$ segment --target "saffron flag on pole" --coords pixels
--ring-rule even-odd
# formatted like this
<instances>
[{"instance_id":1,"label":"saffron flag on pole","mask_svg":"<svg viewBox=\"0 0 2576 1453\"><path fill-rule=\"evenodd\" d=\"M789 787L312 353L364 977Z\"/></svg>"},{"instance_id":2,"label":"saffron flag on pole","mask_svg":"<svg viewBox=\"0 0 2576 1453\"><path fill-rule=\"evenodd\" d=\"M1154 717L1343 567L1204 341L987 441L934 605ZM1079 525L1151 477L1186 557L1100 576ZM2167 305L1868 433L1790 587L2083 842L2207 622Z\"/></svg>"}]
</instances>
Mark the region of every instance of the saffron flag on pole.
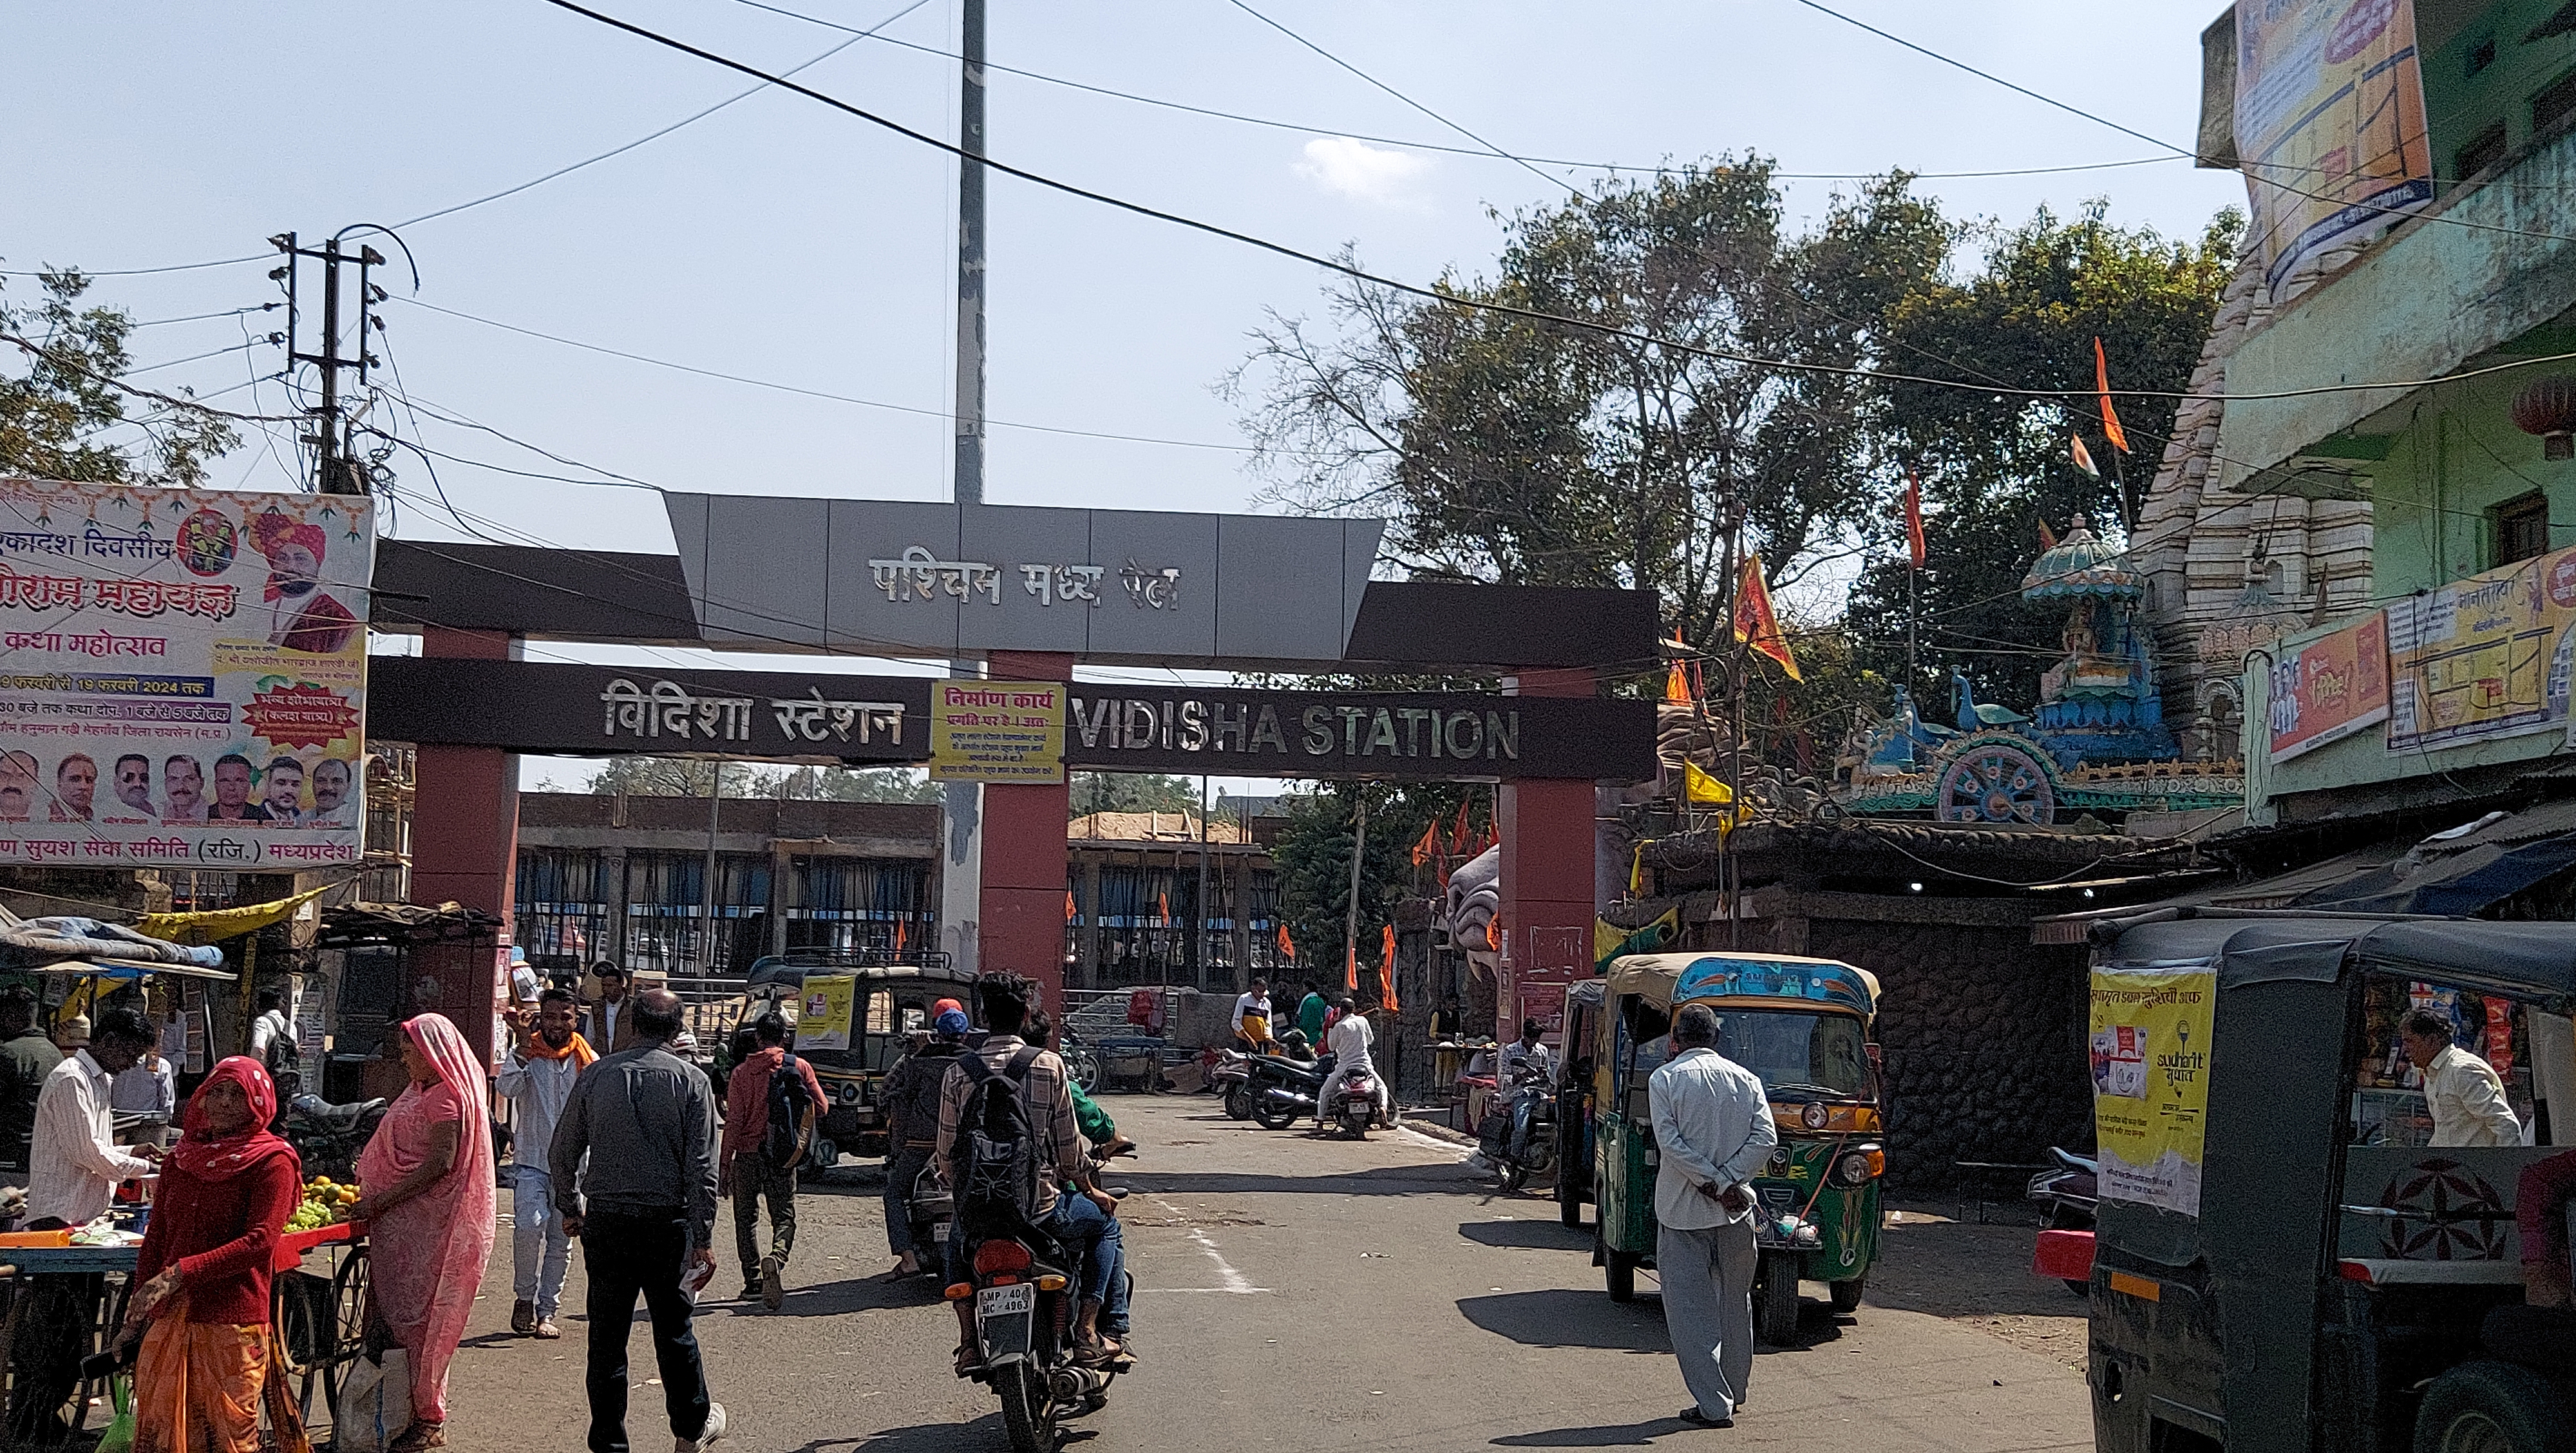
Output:
<instances>
[{"instance_id":1,"label":"saffron flag on pole","mask_svg":"<svg viewBox=\"0 0 2576 1453\"><path fill-rule=\"evenodd\" d=\"M2107 380L2107 362L2101 338L2094 339L2097 368L2097 391L2099 395L2101 418L2106 437L2113 447L2123 453L2131 452L2114 408Z\"/></svg>"},{"instance_id":2,"label":"saffron flag on pole","mask_svg":"<svg viewBox=\"0 0 2576 1453\"><path fill-rule=\"evenodd\" d=\"M1171 921L1171 915L1168 903L1168 895L1166 891L1158 889L1157 899L1159 919L1167 926Z\"/></svg>"},{"instance_id":3,"label":"saffron flag on pole","mask_svg":"<svg viewBox=\"0 0 2576 1453\"><path fill-rule=\"evenodd\" d=\"M1284 922L1277 925L1277 945L1280 956L1285 959L1294 960L1296 952L1287 927Z\"/></svg>"},{"instance_id":4,"label":"saffron flag on pole","mask_svg":"<svg viewBox=\"0 0 2576 1453\"><path fill-rule=\"evenodd\" d=\"M2059 541L2043 516L2038 521L2038 531L2043 551L2056 548Z\"/></svg>"},{"instance_id":5,"label":"saffron flag on pole","mask_svg":"<svg viewBox=\"0 0 2576 1453\"><path fill-rule=\"evenodd\" d=\"M1470 855L1468 850L1473 840L1470 834L1469 819L1470 805L1462 802L1458 818L1450 838L1449 845L1453 856L1465 857Z\"/></svg>"},{"instance_id":6,"label":"saffron flag on pole","mask_svg":"<svg viewBox=\"0 0 2576 1453\"><path fill-rule=\"evenodd\" d=\"M2101 474L2079 433L2071 436L2071 449L2073 461L2076 467L2089 476L2098 480Z\"/></svg>"},{"instance_id":7,"label":"saffron flag on pole","mask_svg":"<svg viewBox=\"0 0 2576 1453\"><path fill-rule=\"evenodd\" d=\"M1381 1007L1390 1013L1400 1013L1400 1005L1396 989L1396 941L1395 932L1391 924L1383 927L1381 958Z\"/></svg>"},{"instance_id":8,"label":"saffron flag on pole","mask_svg":"<svg viewBox=\"0 0 2576 1453\"><path fill-rule=\"evenodd\" d=\"M1347 943L1346 948L1346 957L1345 988L1346 992L1356 992L1358 986L1355 943Z\"/></svg>"},{"instance_id":9,"label":"saffron flag on pole","mask_svg":"<svg viewBox=\"0 0 2576 1453\"><path fill-rule=\"evenodd\" d=\"M1415 844L1411 852L1411 864L1419 868L1439 854L1439 825L1435 822L1428 826L1421 840Z\"/></svg>"},{"instance_id":10,"label":"saffron flag on pole","mask_svg":"<svg viewBox=\"0 0 2576 1453\"><path fill-rule=\"evenodd\" d=\"M894 950L899 953L903 951L906 945L906 920L899 917L895 921Z\"/></svg>"},{"instance_id":11,"label":"saffron flag on pole","mask_svg":"<svg viewBox=\"0 0 2576 1453\"><path fill-rule=\"evenodd\" d=\"M1910 470L1907 477L1906 518L1909 550L1912 568L1919 571L1925 567L1927 559L1927 546L1921 504L1919 476Z\"/></svg>"},{"instance_id":12,"label":"saffron flag on pole","mask_svg":"<svg viewBox=\"0 0 2576 1453\"><path fill-rule=\"evenodd\" d=\"M1781 665L1793 682L1803 679L1778 621L1758 557L1747 555L1734 605L1733 626L1735 640Z\"/></svg>"},{"instance_id":13,"label":"saffron flag on pole","mask_svg":"<svg viewBox=\"0 0 2576 1453\"><path fill-rule=\"evenodd\" d=\"M1078 916L1079 911L1076 899L1072 890L1068 888L1066 896L1065 911L1066 922L1074 921Z\"/></svg>"},{"instance_id":14,"label":"saffron flag on pole","mask_svg":"<svg viewBox=\"0 0 2576 1453\"><path fill-rule=\"evenodd\" d=\"M1671 642L1677 652L1669 667L1664 696L1664 701L1669 704L1686 704L1693 699L1681 654L1687 648L1678 628Z\"/></svg>"}]
</instances>

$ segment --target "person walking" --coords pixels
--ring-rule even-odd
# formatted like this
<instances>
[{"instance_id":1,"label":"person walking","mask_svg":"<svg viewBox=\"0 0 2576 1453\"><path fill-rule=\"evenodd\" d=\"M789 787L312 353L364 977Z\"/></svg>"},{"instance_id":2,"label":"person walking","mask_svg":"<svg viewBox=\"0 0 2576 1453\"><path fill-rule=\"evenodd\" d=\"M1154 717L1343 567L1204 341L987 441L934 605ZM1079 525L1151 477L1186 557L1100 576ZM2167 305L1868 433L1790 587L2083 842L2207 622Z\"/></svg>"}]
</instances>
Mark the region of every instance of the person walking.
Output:
<instances>
[{"instance_id":1,"label":"person walking","mask_svg":"<svg viewBox=\"0 0 2576 1453\"><path fill-rule=\"evenodd\" d=\"M1329 1006L1320 989L1310 989L1299 1003L1297 1011L1297 1027L1304 1035L1309 1045L1323 1046Z\"/></svg>"},{"instance_id":2,"label":"person walking","mask_svg":"<svg viewBox=\"0 0 2576 1453\"><path fill-rule=\"evenodd\" d=\"M300 1049L294 1027L286 1011L284 993L273 987L260 990L256 1001L259 1012L252 1026L249 1055L261 1062L273 1081L285 1071L298 1067Z\"/></svg>"},{"instance_id":3,"label":"person walking","mask_svg":"<svg viewBox=\"0 0 2576 1453\"><path fill-rule=\"evenodd\" d=\"M0 990L0 1180L23 1187L27 1182L38 1098L47 1079L65 1055L38 1026L38 1006L35 994L22 986Z\"/></svg>"},{"instance_id":4,"label":"person walking","mask_svg":"<svg viewBox=\"0 0 2576 1453\"><path fill-rule=\"evenodd\" d=\"M778 1311L784 1300L783 1274L796 1236L795 1184L824 1098L813 1068L786 1046L790 1028L782 1015L772 1010L752 1025L757 1048L732 1070L727 1086L718 1193L732 1199L738 1252L745 1282L742 1300L758 1298L769 1311ZM758 1254L757 1225L763 1199L770 1210L771 1247L766 1257Z\"/></svg>"},{"instance_id":5,"label":"person walking","mask_svg":"<svg viewBox=\"0 0 2576 1453\"><path fill-rule=\"evenodd\" d=\"M514 1143L517 1149L513 1171L514 1333L551 1341L561 1335L555 1320L569 1263L569 1239L556 1212L548 1156L553 1134L579 1074L597 1058L576 1029L579 1003L568 990L547 987L536 996L534 1022L521 1025L509 1060L494 1077L497 1091L511 1102Z\"/></svg>"},{"instance_id":6,"label":"person walking","mask_svg":"<svg viewBox=\"0 0 2576 1453\"><path fill-rule=\"evenodd\" d=\"M929 1166L936 1146L939 1092L972 1024L960 1006L938 1011L929 1036L907 1053L887 1075L881 1093L889 1123L890 1143L883 1211L890 1249L897 1259L891 1275L912 1276L924 1270L910 1222L910 1199L921 1175Z\"/></svg>"},{"instance_id":7,"label":"person walking","mask_svg":"<svg viewBox=\"0 0 2576 1453\"><path fill-rule=\"evenodd\" d=\"M1754 1073L1717 1053L1718 1019L1706 1004L1683 1007L1671 1031L1672 1058L1649 1078L1650 1115L1660 1162L1656 1180L1657 1264L1670 1340L1695 1403L1679 1414L1686 1423L1725 1428L1745 1398L1753 1354L1751 1288L1758 1265L1750 1182L1778 1141L1763 1084Z\"/></svg>"},{"instance_id":8,"label":"person walking","mask_svg":"<svg viewBox=\"0 0 2576 1453\"><path fill-rule=\"evenodd\" d=\"M278 1453L308 1453L299 1409L282 1373L281 1349L272 1316L272 1269L279 1240L301 1197L301 1162L287 1142L271 1131L277 1091L257 1060L239 1055L219 1062L189 1101L182 1140L166 1159L132 1282L136 1286L118 1342L141 1345L136 1367L134 1447L149 1453L260 1453L263 1410Z\"/></svg>"},{"instance_id":9,"label":"person walking","mask_svg":"<svg viewBox=\"0 0 2576 1453\"><path fill-rule=\"evenodd\" d=\"M1233 1009L1233 1019L1238 1047L1248 1054L1265 1054L1272 1041L1270 1026L1272 1004L1265 979L1255 978L1248 991L1238 996Z\"/></svg>"},{"instance_id":10,"label":"person walking","mask_svg":"<svg viewBox=\"0 0 2576 1453\"><path fill-rule=\"evenodd\" d=\"M2400 1026L2405 1054L2422 1074L2424 1092L2434 1127L2429 1143L2430 1147L2519 1147L2525 1143L2522 1127L2506 1098L2499 1075L2485 1060L2457 1046L2448 1020L2420 1009L2408 1015Z\"/></svg>"},{"instance_id":11,"label":"person walking","mask_svg":"<svg viewBox=\"0 0 2576 1453\"><path fill-rule=\"evenodd\" d=\"M639 1042L638 1028L629 1015L630 979L623 967L608 961L601 961L593 967L600 987L600 996L584 1016L581 1032L586 1042L600 1055L614 1054L635 1047Z\"/></svg>"},{"instance_id":12,"label":"person walking","mask_svg":"<svg viewBox=\"0 0 2576 1453\"><path fill-rule=\"evenodd\" d=\"M675 1453L699 1453L729 1431L725 1405L710 1399L693 1325L694 1293L714 1272L712 1236L717 1200L717 1109L707 1076L668 1049L684 1027L681 1001L667 990L649 990L630 1003L636 1047L604 1056L579 1078L553 1136L549 1160L557 1207L568 1233L582 1242L587 1284L588 1347L586 1365L590 1453L629 1453L626 1420L629 1386L628 1348L637 1297L646 1302Z\"/></svg>"},{"instance_id":13,"label":"person walking","mask_svg":"<svg viewBox=\"0 0 2576 1453\"><path fill-rule=\"evenodd\" d=\"M495 1234L495 1183L485 1070L452 1021L430 1012L402 1023L395 1041L410 1082L388 1111L356 1162L361 1199L350 1207L350 1219L366 1226L369 1242L368 1341L373 1351L397 1344L407 1353L412 1422L391 1446L390 1453L409 1453L445 1446L447 1376L474 1304Z\"/></svg>"},{"instance_id":14,"label":"person walking","mask_svg":"<svg viewBox=\"0 0 2576 1453\"><path fill-rule=\"evenodd\" d=\"M110 1103L114 1075L135 1063L158 1039L148 1020L131 1008L115 1008L102 1014L94 1038L89 1035L47 1075L36 1105L24 1226L25 1230L62 1230L86 1225L110 1209L116 1184L150 1174L160 1154L144 1146L131 1151L114 1144ZM98 1273L31 1275L14 1347L10 1427L21 1441L62 1443L73 1429L61 1415L76 1386L104 1285Z\"/></svg>"}]
</instances>

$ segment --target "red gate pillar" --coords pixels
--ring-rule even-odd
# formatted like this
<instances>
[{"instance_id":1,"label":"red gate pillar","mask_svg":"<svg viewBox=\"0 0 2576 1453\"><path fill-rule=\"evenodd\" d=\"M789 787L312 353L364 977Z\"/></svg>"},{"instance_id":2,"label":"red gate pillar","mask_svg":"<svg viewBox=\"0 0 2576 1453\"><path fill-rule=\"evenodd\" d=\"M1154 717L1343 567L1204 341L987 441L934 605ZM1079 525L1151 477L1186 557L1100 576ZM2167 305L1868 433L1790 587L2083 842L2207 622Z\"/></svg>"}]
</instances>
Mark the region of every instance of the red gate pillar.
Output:
<instances>
[{"instance_id":1,"label":"red gate pillar","mask_svg":"<svg viewBox=\"0 0 2576 1453\"><path fill-rule=\"evenodd\" d=\"M1497 792L1501 846L1499 885L1503 962L1497 1002L1497 1036L1506 1041L1516 1037L1521 1018L1538 1018L1550 1040L1560 1040L1567 986L1591 975L1595 900L1595 788L1589 779L1524 779L1503 784ZM1522 670L1506 692L1525 696L1588 697L1594 694L1594 678L1588 669Z\"/></svg>"},{"instance_id":2,"label":"red gate pillar","mask_svg":"<svg viewBox=\"0 0 2576 1453\"><path fill-rule=\"evenodd\" d=\"M1062 1020L1069 785L1061 782L1052 785L987 783L983 793L984 839L979 906L978 953L983 969L1021 974L1039 982L1044 1004ZM1071 654L995 652L988 658L988 675L995 680L1071 681Z\"/></svg>"},{"instance_id":3,"label":"red gate pillar","mask_svg":"<svg viewBox=\"0 0 2576 1453\"><path fill-rule=\"evenodd\" d=\"M439 1004L414 1003L415 1010L443 1012L487 1061L493 1047L494 1005L500 988L498 958L505 958L514 912L518 772L516 755L496 748L421 744L416 750L416 791L412 827L411 902L427 906L452 901L500 919L502 955L436 964ZM515 659L518 644L505 633L426 627L423 633L423 656L462 659Z\"/></svg>"}]
</instances>

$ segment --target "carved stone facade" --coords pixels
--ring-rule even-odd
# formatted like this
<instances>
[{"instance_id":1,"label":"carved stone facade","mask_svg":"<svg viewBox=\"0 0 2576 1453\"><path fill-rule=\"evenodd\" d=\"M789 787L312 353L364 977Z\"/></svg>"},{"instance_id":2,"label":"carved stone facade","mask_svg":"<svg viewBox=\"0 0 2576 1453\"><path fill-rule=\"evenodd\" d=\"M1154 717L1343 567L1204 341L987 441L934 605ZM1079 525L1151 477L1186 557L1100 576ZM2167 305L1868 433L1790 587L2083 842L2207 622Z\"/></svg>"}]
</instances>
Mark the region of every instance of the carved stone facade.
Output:
<instances>
[{"instance_id":1,"label":"carved stone facade","mask_svg":"<svg viewBox=\"0 0 2576 1453\"><path fill-rule=\"evenodd\" d=\"M2288 633L2360 609L2372 595L2372 510L2368 500L2303 497L2257 481L2242 490L2222 488L2217 450L2224 403L2198 396L2181 404L2158 472L2143 502L2132 553L2147 581L2146 612L2154 624L2162 661L2164 713L2189 760L2225 759L2240 756L2241 674L2245 659ZM2222 393L2227 385L2227 361L2246 334L2262 326L2280 306L2267 299L2257 268L2249 260L2230 280L2189 389L2195 395Z\"/></svg>"}]
</instances>

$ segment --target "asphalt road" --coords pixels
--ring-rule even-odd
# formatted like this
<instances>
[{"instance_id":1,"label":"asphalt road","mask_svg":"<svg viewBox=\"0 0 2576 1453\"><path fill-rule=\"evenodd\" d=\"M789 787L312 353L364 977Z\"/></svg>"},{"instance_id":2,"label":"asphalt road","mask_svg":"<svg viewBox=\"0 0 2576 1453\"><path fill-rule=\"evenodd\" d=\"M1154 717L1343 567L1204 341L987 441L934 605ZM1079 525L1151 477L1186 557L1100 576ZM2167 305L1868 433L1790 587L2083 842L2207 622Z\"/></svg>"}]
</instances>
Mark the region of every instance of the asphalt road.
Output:
<instances>
[{"instance_id":1,"label":"asphalt road","mask_svg":"<svg viewBox=\"0 0 2576 1453\"><path fill-rule=\"evenodd\" d=\"M2087 1396L2079 1373L1957 1319L1873 1304L1846 1318L1810 1297L1804 1348L1758 1357L1746 1409L1731 1432L1692 1429L1673 1416L1686 1400L1647 1276L1633 1305L1610 1304L1589 1261L1589 1232L1565 1231L1545 1198L1499 1196L1463 1170L1461 1148L1403 1131L1351 1145L1229 1122L1206 1097L1122 1097L1105 1102L1145 1152L1123 1179L1141 1368L1115 1385L1108 1408L1069 1427L1068 1449L1386 1449L1855 1446L1968 1453L2090 1447ZM924 1282L889 1283L875 1165L850 1164L801 1198L802 1226L782 1312L717 1302L698 1320L716 1396L730 1406L741 1453L979 1453L1008 1447L997 1410L983 1389L951 1375L955 1319ZM509 1228L503 1227L470 1342L454 1367L450 1447L488 1450L579 1449L585 1425L579 1255L558 1343L509 1337ZM638 1386L630 1428L639 1451L664 1447L657 1386ZM717 1290L739 1285L725 1224ZM648 1336L639 1323L631 1346L649 1375Z\"/></svg>"}]
</instances>

